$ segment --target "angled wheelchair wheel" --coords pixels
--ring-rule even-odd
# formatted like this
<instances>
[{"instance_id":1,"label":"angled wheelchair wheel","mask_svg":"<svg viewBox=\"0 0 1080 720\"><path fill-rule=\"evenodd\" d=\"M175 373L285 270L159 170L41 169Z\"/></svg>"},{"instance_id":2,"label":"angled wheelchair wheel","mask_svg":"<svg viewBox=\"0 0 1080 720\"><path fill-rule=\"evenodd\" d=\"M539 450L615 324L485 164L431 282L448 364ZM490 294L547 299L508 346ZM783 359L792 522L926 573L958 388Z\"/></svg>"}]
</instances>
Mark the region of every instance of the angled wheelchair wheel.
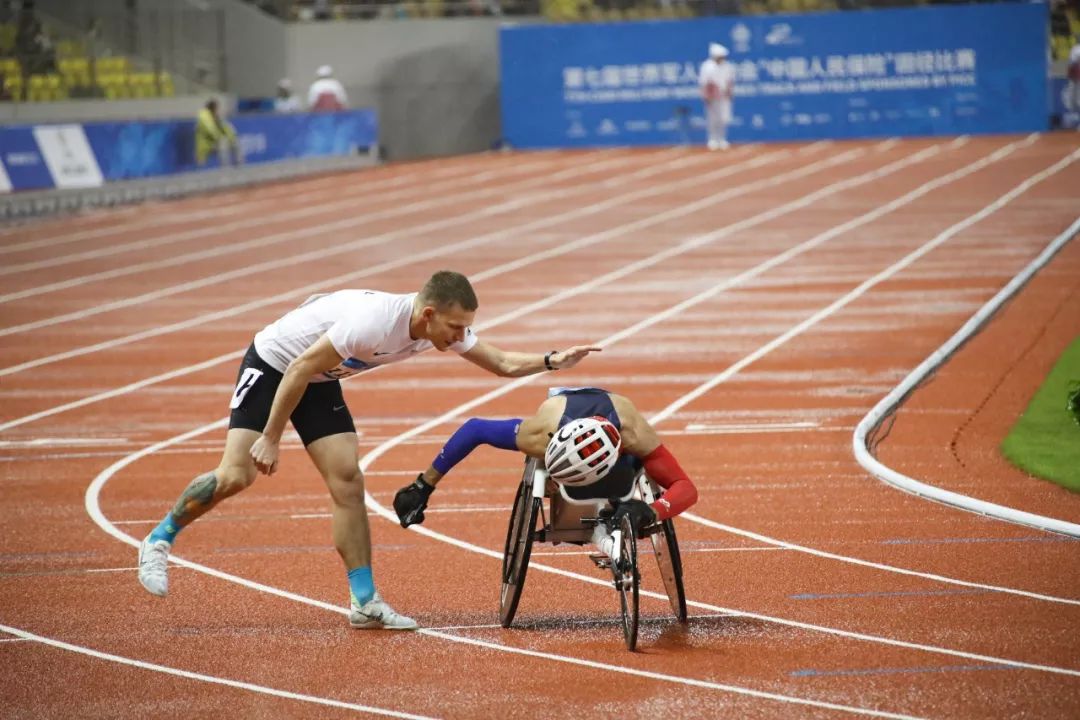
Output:
<instances>
[{"instance_id":1,"label":"angled wheelchair wheel","mask_svg":"<svg viewBox=\"0 0 1080 720\"><path fill-rule=\"evenodd\" d=\"M687 619L687 609L682 570L681 559L674 526L672 519L667 519L661 525L661 530L651 535L653 550L656 557L662 579L672 608L678 621L686 623Z\"/></svg>"},{"instance_id":2,"label":"angled wheelchair wheel","mask_svg":"<svg viewBox=\"0 0 1080 720\"><path fill-rule=\"evenodd\" d=\"M534 532L542 500L533 496L532 480L536 465L536 460L530 457L526 462L522 480L515 498L504 548L500 602L500 621L503 628L510 627L516 612L521 593L525 580L534 537Z\"/></svg>"},{"instance_id":3,"label":"angled wheelchair wheel","mask_svg":"<svg viewBox=\"0 0 1080 720\"><path fill-rule=\"evenodd\" d=\"M640 578L637 565L637 545L634 529L628 517L624 517L618 529L621 530L619 563L612 566L615 587L619 595L624 636L627 648L633 652L636 648L639 619L639 582Z\"/></svg>"},{"instance_id":4,"label":"angled wheelchair wheel","mask_svg":"<svg viewBox=\"0 0 1080 720\"><path fill-rule=\"evenodd\" d=\"M669 602L678 621L687 622L687 609L681 560L674 523L669 519L653 527L650 537L654 555L656 559ZM650 503L659 495L657 486L642 472L637 478L643 501Z\"/></svg>"}]
</instances>

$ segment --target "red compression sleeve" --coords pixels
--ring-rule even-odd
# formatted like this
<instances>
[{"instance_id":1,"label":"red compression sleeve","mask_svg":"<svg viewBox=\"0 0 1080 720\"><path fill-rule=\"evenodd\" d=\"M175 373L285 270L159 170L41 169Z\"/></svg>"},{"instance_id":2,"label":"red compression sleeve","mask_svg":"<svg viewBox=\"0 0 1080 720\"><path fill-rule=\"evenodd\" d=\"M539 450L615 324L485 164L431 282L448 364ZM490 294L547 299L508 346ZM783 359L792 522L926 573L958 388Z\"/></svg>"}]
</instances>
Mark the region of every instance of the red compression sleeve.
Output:
<instances>
[{"instance_id":1,"label":"red compression sleeve","mask_svg":"<svg viewBox=\"0 0 1080 720\"><path fill-rule=\"evenodd\" d=\"M663 445L659 445L654 451L644 458L644 468L650 478L665 489L663 496L650 505L657 514L657 519L661 521L677 515L692 506L697 500L698 495L696 487L679 464L675 457Z\"/></svg>"}]
</instances>

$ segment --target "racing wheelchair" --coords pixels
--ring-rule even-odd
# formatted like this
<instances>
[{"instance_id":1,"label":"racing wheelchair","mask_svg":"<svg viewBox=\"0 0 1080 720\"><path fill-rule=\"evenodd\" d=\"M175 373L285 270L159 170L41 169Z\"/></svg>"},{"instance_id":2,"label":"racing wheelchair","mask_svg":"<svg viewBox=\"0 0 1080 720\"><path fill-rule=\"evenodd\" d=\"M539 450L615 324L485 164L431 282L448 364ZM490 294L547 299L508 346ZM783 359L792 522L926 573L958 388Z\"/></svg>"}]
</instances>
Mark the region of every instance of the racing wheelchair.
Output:
<instances>
[{"instance_id":1,"label":"racing wheelchair","mask_svg":"<svg viewBox=\"0 0 1080 720\"><path fill-rule=\"evenodd\" d=\"M632 475L606 483L604 488L568 488L551 480L542 462L529 456L525 461L522 478L515 497L508 528L504 551L500 600L500 619L502 627L509 628L513 622L525 580L534 542L584 545L591 542L594 527L601 522L614 541L616 549L611 558L602 552L589 556L600 570L609 570L619 598L623 633L627 648L632 651L636 649L639 621L639 596L638 535L648 536L669 601L677 621L686 623L687 613L681 561L674 525L669 519L635 532L629 517L623 517L616 527L612 522L607 497L616 497L623 501L634 496L650 504L660 492L654 482L640 468ZM603 492L599 497L582 497L580 490L590 490L593 495Z\"/></svg>"}]
</instances>

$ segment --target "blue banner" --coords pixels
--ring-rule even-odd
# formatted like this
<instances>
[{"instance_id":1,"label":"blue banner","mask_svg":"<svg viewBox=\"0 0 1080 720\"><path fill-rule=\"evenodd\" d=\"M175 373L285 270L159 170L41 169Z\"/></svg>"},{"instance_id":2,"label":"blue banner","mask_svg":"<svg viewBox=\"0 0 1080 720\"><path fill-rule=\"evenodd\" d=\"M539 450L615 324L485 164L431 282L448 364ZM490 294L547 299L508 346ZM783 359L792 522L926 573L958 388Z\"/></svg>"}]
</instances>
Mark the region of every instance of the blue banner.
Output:
<instances>
[{"instance_id":1,"label":"blue banner","mask_svg":"<svg viewBox=\"0 0 1080 720\"><path fill-rule=\"evenodd\" d=\"M260 163L292 158L349 154L373 146L377 141L377 124L374 110L350 110L338 112L242 115L231 119L246 163ZM106 180L131 179L196 170L194 150L194 121L149 121L136 123L90 123L83 125ZM212 154L206 167L216 167L219 159Z\"/></svg>"},{"instance_id":2,"label":"blue banner","mask_svg":"<svg viewBox=\"0 0 1080 720\"><path fill-rule=\"evenodd\" d=\"M705 122L696 76L711 42L727 46L736 78L734 113L728 136L732 141L750 141L1039 131L1047 128L1048 10L1044 3L952 6L604 24L506 26L500 31L501 97L504 138L514 147L560 147L703 142Z\"/></svg>"},{"instance_id":3,"label":"blue banner","mask_svg":"<svg viewBox=\"0 0 1080 720\"><path fill-rule=\"evenodd\" d=\"M14 127L0 128L0 161L4 166L12 188L16 189L53 187L53 180L42 153L33 134L33 128L29 126L16 126Z\"/></svg>"},{"instance_id":4,"label":"blue banner","mask_svg":"<svg viewBox=\"0 0 1080 720\"><path fill-rule=\"evenodd\" d=\"M14 190L85 186L111 181L159 176L196 170L194 150L194 120L163 120L159 121L107 122L60 126L17 126L0 128L0 160ZM231 120L246 163L261 163L293 158L354 154L377 144L377 118L374 110L351 110L338 112L244 115ZM212 155L205 167L217 167L218 158Z\"/></svg>"}]
</instances>

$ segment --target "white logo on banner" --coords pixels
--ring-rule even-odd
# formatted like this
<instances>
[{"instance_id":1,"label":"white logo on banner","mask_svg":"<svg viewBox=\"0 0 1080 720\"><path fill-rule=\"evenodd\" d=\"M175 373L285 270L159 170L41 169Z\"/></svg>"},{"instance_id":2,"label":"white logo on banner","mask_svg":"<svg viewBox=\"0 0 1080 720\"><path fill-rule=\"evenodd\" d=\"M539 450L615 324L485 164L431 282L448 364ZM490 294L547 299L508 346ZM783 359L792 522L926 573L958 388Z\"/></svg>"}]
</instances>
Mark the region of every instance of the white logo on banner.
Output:
<instances>
[{"instance_id":1,"label":"white logo on banner","mask_svg":"<svg viewBox=\"0 0 1080 720\"><path fill-rule=\"evenodd\" d=\"M96 187L103 184L103 178L81 125L60 125L58 126L34 126L33 133L57 188L75 188Z\"/></svg>"},{"instance_id":2,"label":"white logo on banner","mask_svg":"<svg viewBox=\"0 0 1080 720\"><path fill-rule=\"evenodd\" d=\"M0 162L0 193L10 193L12 190L12 186L9 178L6 172L6 170L2 162Z\"/></svg>"},{"instance_id":3,"label":"white logo on banner","mask_svg":"<svg viewBox=\"0 0 1080 720\"><path fill-rule=\"evenodd\" d=\"M793 34L791 25L786 23L779 23L773 25L769 30L765 37L765 43L769 45L791 45L802 44L803 40Z\"/></svg>"},{"instance_id":4,"label":"white logo on banner","mask_svg":"<svg viewBox=\"0 0 1080 720\"><path fill-rule=\"evenodd\" d=\"M752 32L746 25L740 22L734 26L731 32L731 36L735 52L748 52L750 48L749 44L752 37Z\"/></svg>"}]
</instances>

